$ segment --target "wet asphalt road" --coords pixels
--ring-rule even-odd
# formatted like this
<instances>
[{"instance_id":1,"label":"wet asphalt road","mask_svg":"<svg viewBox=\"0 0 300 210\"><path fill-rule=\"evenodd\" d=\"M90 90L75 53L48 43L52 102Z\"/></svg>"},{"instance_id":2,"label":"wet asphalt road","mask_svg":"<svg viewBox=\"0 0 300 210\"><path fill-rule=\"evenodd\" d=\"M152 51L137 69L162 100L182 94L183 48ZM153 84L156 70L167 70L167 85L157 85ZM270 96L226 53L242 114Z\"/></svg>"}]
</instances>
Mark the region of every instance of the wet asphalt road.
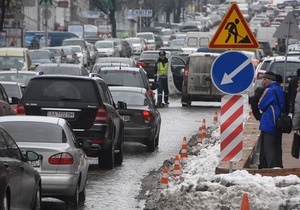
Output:
<instances>
[{"instance_id":1,"label":"wet asphalt road","mask_svg":"<svg viewBox=\"0 0 300 210\"><path fill-rule=\"evenodd\" d=\"M125 150L124 161L122 165L116 167L112 170L107 170L99 169L97 163L97 159L91 159L89 173L88 182L86 188L86 200L84 206L79 208L83 210L122 210L144 209L144 201L136 199L141 189L141 180L151 171L156 170L161 167L164 160L171 158L178 154L182 144L182 140L185 135L188 139L198 131L198 127L202 125L202 120L206 118L206 126L212 124L215 111L220 111L220 103L214 102L196 102L192 103L192 107L182 107L180 101L180 97L170 98L170 107L160 109L162 120L159 145L158 149L152 153L148 153L144 145L137 143L125 143ZM61 201L49 198L43 198L42 210L56 210L65 209L65 204Z\"/></svg>"}]
</instances>

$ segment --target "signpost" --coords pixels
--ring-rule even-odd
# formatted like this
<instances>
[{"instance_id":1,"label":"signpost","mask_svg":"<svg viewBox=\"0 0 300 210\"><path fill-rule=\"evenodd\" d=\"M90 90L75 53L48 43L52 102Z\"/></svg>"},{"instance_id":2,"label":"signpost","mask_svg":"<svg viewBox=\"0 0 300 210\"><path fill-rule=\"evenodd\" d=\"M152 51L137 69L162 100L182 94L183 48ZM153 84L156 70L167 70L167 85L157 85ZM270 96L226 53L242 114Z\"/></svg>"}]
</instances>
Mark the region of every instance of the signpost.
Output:
<instances>
[{"instance_id":1,"label":"signpost","mask_svg":"<svg viewBox=\"0 0 300 210\"><path fill-rule=\"evenodd\" d=\"M255 71L251 58L241 52L235 51L227 51L219 56L213 63L211 71L211 77L214 84L220 91L226 94L221 99L221 136L220 134L221 143L220 147L221 153L221 161L229 162L229 171L232 172L233 161L240 161L242 158L242 150L243 146L242 142L243 122L243 98L240 94L249 88L253 81L254 77ZM259 45L256 39L239 9L237 3L232 3L232 4L213 37L209 43L208 47L212 49L235 49L242 50L259 49Z\"/></svg>"},{"instance_id":2,"label":"signpost","mask_svg":"<svg viewBox=\"0 0 300 210\"><path fill-rule=\"evenodd\" d=\"M300 30L299 30L297 22L294 17L293 12L289 12L273 35L274 38L279 38L286 39L285 44L286 42L285 57L284 73L283 78L283 91L285 88L286 76L287 60L288 46L289 40L290 38L295 39L300 39Z\"/></svg>"}]
</instances>

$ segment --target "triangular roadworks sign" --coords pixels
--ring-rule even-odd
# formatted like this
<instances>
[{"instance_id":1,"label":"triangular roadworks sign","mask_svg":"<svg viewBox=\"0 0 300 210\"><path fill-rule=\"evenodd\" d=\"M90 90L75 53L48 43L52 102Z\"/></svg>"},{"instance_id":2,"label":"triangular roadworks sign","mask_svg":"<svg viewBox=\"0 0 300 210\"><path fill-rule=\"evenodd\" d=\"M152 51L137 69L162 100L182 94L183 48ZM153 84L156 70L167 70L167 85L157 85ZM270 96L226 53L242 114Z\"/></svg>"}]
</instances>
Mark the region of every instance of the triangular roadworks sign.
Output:
<instances>
[{"instance_id":1,"label":"triangular roadworks sign","mask_svg":"<svg viewBox=\"0 0 300 210\"><path fill-rule=\"evenodd\" d=\"M210 42L208 47L214 49L259 49L259 45L248 24L244 17L240 11L238 6L236 3L232 3L232 4L228 11L224 17L221 23Z\"/></svg>"}]
</instances>

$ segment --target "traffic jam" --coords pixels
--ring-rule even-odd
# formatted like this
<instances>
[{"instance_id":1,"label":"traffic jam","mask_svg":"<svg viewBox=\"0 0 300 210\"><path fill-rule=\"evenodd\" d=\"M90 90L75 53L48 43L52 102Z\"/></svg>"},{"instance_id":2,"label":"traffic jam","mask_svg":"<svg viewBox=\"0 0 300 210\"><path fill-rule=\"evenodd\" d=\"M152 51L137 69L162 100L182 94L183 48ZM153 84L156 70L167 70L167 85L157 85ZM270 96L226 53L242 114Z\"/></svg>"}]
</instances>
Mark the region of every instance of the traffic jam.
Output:
<instances>
[{"instance_id":1,"label":"traffic jam","mask_svg":"<svg viewBox=\"0 0 300 210\"><path fill-rule=\"evenodd\" d=\"M101 205L94 193L101 189L111 195L121 194L119 201L126 203L126 195L132 196L122 209L143 209L145 205L135 202L138 193L131 195L128 186L136 184L136 191L140 191L142 179L158 166L156 162L166 160L173 151L183 150L181 143L175 144L170 138L175 129L189 128L192 134L194 125L181 125L181 121L200 122L191 116L196 111L213 120L215 110L222 111L224 126L232 123L232 115L240 125L243 121L243 105L245 97L248 105L254 106L257 92L262 86L266 78L278 81L282 89L288 91L289 82L300 75L299 45L300 3L295 0L286 0L277 3L266 0L253 1L207 1L203 4L184 3L178 7L180 14L172 14L172 22L166 11L167 5L155 1L159 6L152 5L145 1L135 1L139 8L132 10L127 4L116 1L90 1L86 4L80 1L56 1L48 0L19 2L12 0L3 5L0 38L0 185L0 210L27 209L121 209L112 196L102 197ZM225 133L243 132L242 128L233 124L221 135L222 144L231 146L221 148L220 160L227 162L242 160L241 150L232 155L232 143L241 148L242 141L241 137L232 138ZM141 172L136 176L130 175L136 167L128 165L140 165ZM122 170L135 184L121 176ZM177 138L181 140L183 131L178 131ZM179 157L175 157L177 170L179 166ZM13 16L16 20L11 20L9 14L22 14ZM94 182L100 185L95 189ZM119 4L125 10L117 8Z\"/></svg>"}]
</instances>

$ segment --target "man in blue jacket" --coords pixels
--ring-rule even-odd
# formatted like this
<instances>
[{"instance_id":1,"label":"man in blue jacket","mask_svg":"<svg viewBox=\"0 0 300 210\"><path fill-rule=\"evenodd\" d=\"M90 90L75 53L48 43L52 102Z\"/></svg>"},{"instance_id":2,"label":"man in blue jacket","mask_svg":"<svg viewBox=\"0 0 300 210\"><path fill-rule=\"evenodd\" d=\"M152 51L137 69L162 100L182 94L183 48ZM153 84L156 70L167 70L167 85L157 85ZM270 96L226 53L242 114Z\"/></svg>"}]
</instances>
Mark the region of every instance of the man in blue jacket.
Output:
<instances>
[{"instance_id":1,"label":"man in blue jacket","mask_svg":"<svg viewBox=\"0 0 300 210\"><path fill-rule=\"evenodd\" d=\"M283 91L276 81L276 74L272 72L267 72L262 75L263 81L263 85L266 89L260 99L258 106L262 113L259 128L261 131L261 136L262 138L260 156L261 154L259 168L267 168L282 167L282 157L280 153L282 151L278 149L280 143L281 145L282 134L277 128L278 119L280 114L280 110L285 110L285 100Z\"/></svg>"}]
</instances>

